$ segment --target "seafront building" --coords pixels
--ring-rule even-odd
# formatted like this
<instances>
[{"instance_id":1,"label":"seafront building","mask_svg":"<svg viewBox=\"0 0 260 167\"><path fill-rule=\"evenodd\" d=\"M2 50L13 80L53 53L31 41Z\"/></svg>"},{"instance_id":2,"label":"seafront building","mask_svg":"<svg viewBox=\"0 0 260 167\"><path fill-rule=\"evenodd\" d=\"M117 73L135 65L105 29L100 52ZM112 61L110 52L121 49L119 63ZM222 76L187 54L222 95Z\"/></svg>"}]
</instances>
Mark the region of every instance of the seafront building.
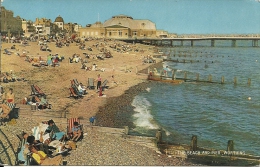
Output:
<instances>
[{"instance_id":1,"label":"seafront building","mask_svg":"<svg viewBox=\"0 0 260 167\"><path fill-rule=\"evenodd\" d=\"M134 19L130 16L124 15L116 15L111 18L103 23L99 22L97 22L93 24L88 25L85 27L80 28L78 33L79 37L85 38L88 37L94 37L101 38L99 37L116 38L123 38L121 39L130 38L151 38L160 37L160 35L161 31L157 32L156 28L156 24L149 20L144 20ZM167 31L163 31L163 35L167 37Z\"/></svg>"},{"instance_id":2,"label":"seafront building","mask_svg":"<svg viewBox=\"0 0 260 167\"><path fill-rule=\"evenodd\" d=\"M7 37L8 31L10 36L17 35L23 32L22 25L22 19L18 16L14 17L13 14L14 13L10 10L5 9L5 7L3 6L1 6L1 10L0 29L2 35L6 35Z\"/></svg>"}]
</instances>

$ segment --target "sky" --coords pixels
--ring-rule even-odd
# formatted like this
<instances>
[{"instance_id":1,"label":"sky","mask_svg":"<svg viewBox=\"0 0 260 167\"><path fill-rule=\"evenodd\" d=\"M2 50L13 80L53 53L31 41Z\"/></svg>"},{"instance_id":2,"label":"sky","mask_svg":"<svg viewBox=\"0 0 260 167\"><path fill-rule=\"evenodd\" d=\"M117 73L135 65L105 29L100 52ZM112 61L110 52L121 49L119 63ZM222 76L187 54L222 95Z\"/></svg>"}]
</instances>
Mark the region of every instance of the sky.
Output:
<instances>
[{"instance_id":1,"label":"sky","mask_svg":"<svg viewBox=\"0 0 260 167\"><path fill-rule=\"evenodd\" d=\"M3 5L7 10L11 10L14 12L14 16L19 16L27 20L35 21L36 18L46 18L54 21L57 16L63 17L65 23L71 22L80 24L84 27L88 24L92 24L98 21L103 22L110 19L113 16L121 14L127 15L133 17L133 19L147 19L155 23L157 29L169 31L169 33L186 34L260 34L260 0L1 0Z\"/></svg>"}]
</instances>

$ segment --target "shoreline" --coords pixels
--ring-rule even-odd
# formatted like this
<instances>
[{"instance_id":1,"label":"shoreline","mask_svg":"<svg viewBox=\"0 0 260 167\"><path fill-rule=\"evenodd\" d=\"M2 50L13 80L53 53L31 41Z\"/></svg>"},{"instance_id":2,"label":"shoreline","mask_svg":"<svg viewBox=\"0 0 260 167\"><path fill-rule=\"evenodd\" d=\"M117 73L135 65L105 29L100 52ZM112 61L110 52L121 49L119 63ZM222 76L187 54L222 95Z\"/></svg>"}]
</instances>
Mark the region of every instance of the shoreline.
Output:
<instances>
[{"instance_id":1,"label":"shoreline","mask_svg":"<svg viewBox=\"0 0 260 167\"><path fill-rule=\"evenodd\" d=\"M134 127L133 122L129 121L130 120L125 120L126 116L123 116L123 119L121 114L127 115L128 116L132 116L134 107L131 104L135 96L139 93L146 90L147 86L150 81L146 80L130 87L122 93L122 95L115 97L109 97L104 105L100 106L98 111L96 114L97 122L95 123L99 126L105 126L110 127L121 128L124 126L129 126L129 128L133 128ZM153 64L152 64L144 69L140 70L139 73L144 73L150 68L162 67L164 63L160 62ZM141 74L136 74L139 75Z\"/></svg>"}]
</instances>

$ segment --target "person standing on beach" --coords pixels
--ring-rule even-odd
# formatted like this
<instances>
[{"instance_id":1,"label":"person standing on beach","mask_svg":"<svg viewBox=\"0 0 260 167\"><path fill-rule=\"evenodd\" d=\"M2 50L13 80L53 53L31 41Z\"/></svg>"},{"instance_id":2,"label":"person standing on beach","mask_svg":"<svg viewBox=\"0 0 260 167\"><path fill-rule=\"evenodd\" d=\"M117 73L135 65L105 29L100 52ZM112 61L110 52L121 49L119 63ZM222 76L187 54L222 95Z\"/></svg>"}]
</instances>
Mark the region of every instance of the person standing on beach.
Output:
<instances>
[{"instance_id":1,"label":"person standing on beach","mask_svg":"<svg viewBox=\"0 0 260 167\"><path fill-rule=\"evenodd\" d=\"M100 88L101 84L101 78L100 74L98 74L97 83L97 92Z\"/></svg>"}]
</instances>

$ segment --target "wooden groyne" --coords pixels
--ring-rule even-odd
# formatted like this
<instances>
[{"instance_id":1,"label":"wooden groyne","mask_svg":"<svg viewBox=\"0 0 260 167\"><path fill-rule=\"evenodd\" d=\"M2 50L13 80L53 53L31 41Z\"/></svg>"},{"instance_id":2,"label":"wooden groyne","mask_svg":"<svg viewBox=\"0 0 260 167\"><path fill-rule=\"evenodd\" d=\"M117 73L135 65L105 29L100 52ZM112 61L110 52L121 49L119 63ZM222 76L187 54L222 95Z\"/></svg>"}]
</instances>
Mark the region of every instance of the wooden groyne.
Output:
<instances>
[{"instance_id":1,"label":"wooden groyne","mask_svg":"<svg viewBox=\"0 0 260 167\"><path fill-rule=\"evenodd\" d=\"M190 74L188 78L188 73L186 72L182 72L183 74L183 76L178 75L177 77L176 74L178 73L173 71L175 70L170 71L172 74L172 76L168 76L168 71L161 70L157 70L155 67L154 70L150 70L150 68L149 67L147 72L148 76L148 80L158 81L162 82L173 83L192 82L208 83L223 84L228 83L232 83L235 85L239 84L238 83L236 75L231 82L226 82L225 77L223 76L218 80L220 81L213 80L213 77L210 73L207 77L207 79L201 79L199 73L195 74L192 78ZM246 83L249 87L250 86L252 81L251 78L248 78Z\"/></svg>"}]
</instances>

